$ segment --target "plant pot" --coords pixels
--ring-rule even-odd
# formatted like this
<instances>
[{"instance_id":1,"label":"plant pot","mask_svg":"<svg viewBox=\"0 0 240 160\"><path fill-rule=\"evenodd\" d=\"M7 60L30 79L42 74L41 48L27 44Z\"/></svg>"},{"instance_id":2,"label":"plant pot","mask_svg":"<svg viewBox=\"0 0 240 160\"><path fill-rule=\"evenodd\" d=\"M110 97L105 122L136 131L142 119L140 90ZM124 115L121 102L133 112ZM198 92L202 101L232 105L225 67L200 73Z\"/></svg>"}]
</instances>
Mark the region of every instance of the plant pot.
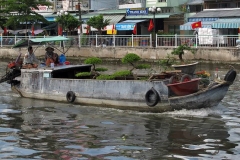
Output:
<instances>
[{"instance_id":1,"label":"plant pot","mask_svg":"<svg viewBox=\"0 0 240 160\"><path fill-rule=\"evenodd\" d=\"M185 74L193 75L195 71L196 67L196 66L198 63L199 62L195 62L190 64L176 65L172 65L173 68L175 68L175 70L181 70L182 73L187 73Z\"/></svg>"}]
</instances>

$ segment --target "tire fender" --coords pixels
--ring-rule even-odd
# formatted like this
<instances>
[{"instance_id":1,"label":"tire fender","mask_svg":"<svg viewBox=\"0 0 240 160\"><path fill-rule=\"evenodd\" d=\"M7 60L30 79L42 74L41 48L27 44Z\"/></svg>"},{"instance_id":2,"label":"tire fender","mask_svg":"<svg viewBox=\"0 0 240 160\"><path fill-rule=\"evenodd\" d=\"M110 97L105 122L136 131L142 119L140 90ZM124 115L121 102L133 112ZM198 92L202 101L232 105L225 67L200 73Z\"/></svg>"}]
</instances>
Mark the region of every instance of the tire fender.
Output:
<instances>
[{"instance_id":1,"label":"tire fender","mask_svg":"<svg viewBox=\"0 0 240 160\"><path fill-rule=\"evenodd\" d=\"M153 107L158 104L158 103L160 100L160 98L158 92L153 88L152 88L146 92L145 97L146 104L151 107Z\"/></svg>"},{"instance_id":2,"label":"tire fender","mask_svg":"<svg viewBox=\"0 0 240 160\"><path fill-rule=\"evenodd\" d=\"M68 102L73 103L74 102L76 97L74 92L72 91L68 91L66 95L66 98Z\"/></svg>"},{"instance_id":3,"label":"tire fender","mask_svg":"<svg viewBox=\"0 0 240 160\"><path fill-rule=\"evenodd\" d=\"M227 73L224 78L224 80L228 82L233 83L233 82L235 79L237 74L235 70L234 69L230 69Z\"/></svg>"}]
</instances>

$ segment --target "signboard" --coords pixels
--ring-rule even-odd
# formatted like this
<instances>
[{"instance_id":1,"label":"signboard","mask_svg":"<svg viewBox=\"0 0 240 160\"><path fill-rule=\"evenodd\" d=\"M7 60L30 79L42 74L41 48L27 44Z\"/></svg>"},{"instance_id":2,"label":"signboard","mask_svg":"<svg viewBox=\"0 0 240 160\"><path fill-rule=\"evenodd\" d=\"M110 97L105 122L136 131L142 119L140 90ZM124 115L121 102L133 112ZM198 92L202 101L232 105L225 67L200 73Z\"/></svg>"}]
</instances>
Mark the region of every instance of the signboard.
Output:
<instances>
[{"instance_id":1,"label":"signboard","mask_svg":"<svg viewBox=\"0 0 240 160\"><path fill-rule=\"evenodd\" d=\"M148 8L130 8L126 10L126 15L128 16L137 15L135 16L140 15L148 15Z\"/></svg>"},{"instance_id":2,"label":"signboard","mask_svg":"<svg viewBox=\"0 0 240 160\"><path fill-rule=\"evenodd\" d=\"M44 6L38 5L37 8L38 6L38 10L34 8L31 8L31 10L40 12L43 11L47 11L48 10L48 6Z\"/></svg>"},{"instance_id":3,"label":"signboard","mask_svg":"<svg viewBox=\"0 0 240 160\"><path fill-rule=\"evenodd\" d=\"M133 30L135 25L135 23L119 23L115 25L115 29L118 30Z\"/></svg>"}]
</instances>

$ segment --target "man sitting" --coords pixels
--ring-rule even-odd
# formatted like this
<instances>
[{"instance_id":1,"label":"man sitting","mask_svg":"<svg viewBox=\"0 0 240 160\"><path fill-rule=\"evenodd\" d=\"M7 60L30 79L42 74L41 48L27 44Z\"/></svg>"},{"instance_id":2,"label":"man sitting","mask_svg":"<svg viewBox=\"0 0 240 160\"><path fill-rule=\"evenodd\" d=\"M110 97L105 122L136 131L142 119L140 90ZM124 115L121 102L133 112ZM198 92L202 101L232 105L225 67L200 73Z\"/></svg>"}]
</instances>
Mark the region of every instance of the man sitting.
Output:
<instances>
[{"instance_id":1,"label":"man sitting","mask_svg":"<svg viewBox=\"0 0 240 160\"><path fill-rule=\"evenodd\" d=\"M45 58L46 64L46 66L50 66L51 63L55 63L53 64L57 65L59 64L59 59L58 54L53 52L54 50L54 48L50 47L48 47L44 50L46 50Z\"/></svg>"},{"instance_id":2,"label":"man sitting","mask_svg":"<svg viewBox=\"0 0 240 160\"><path fill-rule=\"evenodd\" d=\"M33 52L33 50L32 46L29 46L28 49L28 54L27 52L24 56L23 67L21 68L37 68L38 66L39 60L38 60Z\"/></svg>"}]
</instances>

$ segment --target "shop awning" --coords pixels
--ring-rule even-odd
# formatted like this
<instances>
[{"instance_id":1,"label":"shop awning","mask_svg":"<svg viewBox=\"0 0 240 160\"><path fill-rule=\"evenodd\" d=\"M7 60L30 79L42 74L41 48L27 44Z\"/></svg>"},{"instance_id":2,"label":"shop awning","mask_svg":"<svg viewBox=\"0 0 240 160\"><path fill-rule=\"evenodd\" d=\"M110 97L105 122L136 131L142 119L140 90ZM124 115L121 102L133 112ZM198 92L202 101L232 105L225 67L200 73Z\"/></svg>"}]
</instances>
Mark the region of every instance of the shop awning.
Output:
<instances>
[{"instance_id":1,"label":"shop awning","mask_svg":"<svg viewBox=\"0 0 240 160\"><path fill-rule=\"evenodd\" d=\"M204 9L203 11L199 12L196 14L190 17L192 18L201 17L201 18L203 17L207 18L208 17L225 17L223 18L232 17L238 17L236 16L240 15L240 11L239 7L238 9L234 9L231 8L227 9Z\"/></svg>"},{"instance_id":2,"label":"shop awning","mask_svg":"<svg viewBox=\"0 0 240 160\"><path fill-rule=\"evenodd\" d=\"M219 19L215 21L212 25L212 28L239 28L240 26L240 18L229 18L225 19Z\"/></svg>"},{"instance_id":3,"label":"shop awning","mask_svg":"<svg viewBox=\"0 0 240 160\"><path fill-rule=\"evenodd\" d=\"M194 22L188 22L182 25L180 25L180 30L192 30L192 25L191 27L192 23L196 23ZM212 23L213 25L214 21L208 21L204 22L203 20L202 24L202 28L212 28Z\"/></svg>"},{"instance_id":4,"label":"shop awning","mask_svg":"<svg viewBox=\"0 0 240 160\"><path fill-rule=\"evenodd\" d=\"M136 23L143 22L144 21L148 21L146 19L142 19L140 20L127 20L116 24L115 27L116 30L133 30Z\"/></svg>"}]
</instances>

